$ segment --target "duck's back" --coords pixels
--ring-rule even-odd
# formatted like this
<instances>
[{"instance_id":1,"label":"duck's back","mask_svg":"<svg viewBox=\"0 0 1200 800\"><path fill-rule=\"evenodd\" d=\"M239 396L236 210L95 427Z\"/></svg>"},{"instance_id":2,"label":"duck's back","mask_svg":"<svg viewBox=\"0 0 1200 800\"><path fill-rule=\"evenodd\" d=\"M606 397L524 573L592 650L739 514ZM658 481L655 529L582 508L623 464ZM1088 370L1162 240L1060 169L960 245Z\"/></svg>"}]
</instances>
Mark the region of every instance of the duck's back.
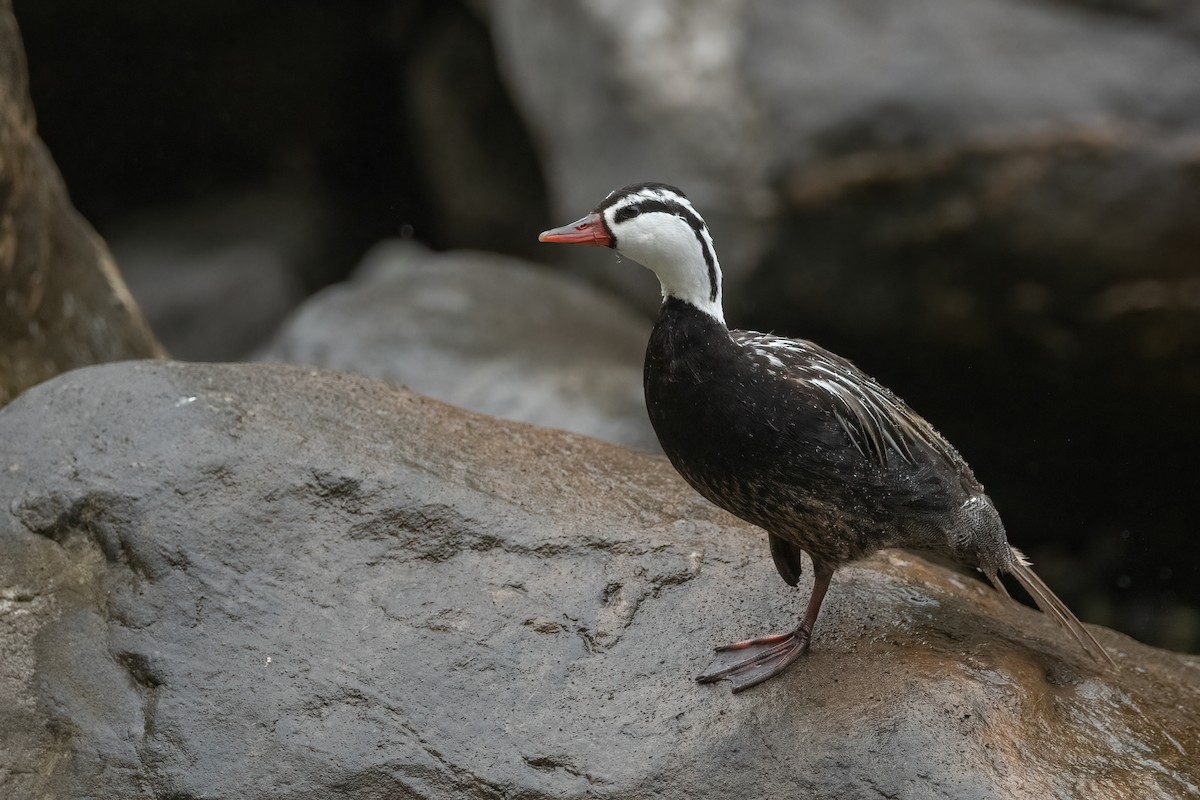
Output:
<instances>
[{"instance_id":1,"label":"duck's back","mask_svg":"<svg viewBox=\"0 0 1200 800\"><path fill-rule=\"evenodd\" d=\"M648 413L665 453L682 476L705 497L731 512L834 564L857 558L885 546L937 547L947 527L958 524L964 502L984 492L956 451L920 417L852 364L810 343L727 329L722 323L682 301L667 298L648 344L644 377Z\"/></svg>"}]
</instances>

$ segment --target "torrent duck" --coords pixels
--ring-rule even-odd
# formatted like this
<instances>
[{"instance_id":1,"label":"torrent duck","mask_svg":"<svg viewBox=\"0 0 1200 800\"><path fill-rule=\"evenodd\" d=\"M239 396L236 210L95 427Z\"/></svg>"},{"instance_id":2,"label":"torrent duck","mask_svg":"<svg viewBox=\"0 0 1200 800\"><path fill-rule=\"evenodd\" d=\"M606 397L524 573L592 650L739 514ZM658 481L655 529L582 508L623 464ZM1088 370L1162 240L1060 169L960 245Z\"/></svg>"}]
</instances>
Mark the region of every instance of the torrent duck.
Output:
<instances>
[{"instance_id":1,"label":"torrent duck","mask_svg":"<svg viewBox=\"0 0 1200 800\"><path fill-rule=\"evenodd\" d=\"M665 454L684 479L708 500L767 531L771 555L782 578L793 587L800 579L802 550L811 557L815 582L805 613L796 629L720 647L715 663L698 681L730 680L737 692L777 675L806 651L830 579L839 566L887 547L938 553L980 570L1001 592L1000 573L1011 573L1045 613L1053 617L1095 659L1112 662L1105 650L1031 568L1027 559L1009 544L997 510L957 450L898 397L848 361L808 341L727 328L722 310L722 276L711 233L682 191L661 183L642 183L614 191L589 214L575 223L541 233L539 241L606 246L650 269L660 279L663 301L647 347L644 369L645 397L649 416Z\"/></svg>"}]
</instances>

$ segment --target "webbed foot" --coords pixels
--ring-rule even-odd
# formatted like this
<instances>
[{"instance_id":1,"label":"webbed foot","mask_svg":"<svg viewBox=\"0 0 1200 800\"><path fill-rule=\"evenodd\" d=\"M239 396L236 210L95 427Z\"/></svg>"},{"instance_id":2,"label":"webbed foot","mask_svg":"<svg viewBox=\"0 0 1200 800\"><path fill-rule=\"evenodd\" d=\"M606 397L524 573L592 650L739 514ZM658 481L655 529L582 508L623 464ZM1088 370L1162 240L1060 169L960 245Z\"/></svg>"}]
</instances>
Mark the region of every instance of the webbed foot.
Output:
<instances>
[{"instance_id":1,"label":"webbed foot","mask_svg":"<svg viewBox=\"0 0 1200 800\"><path fill-rule=\"evenodd\" d=\"M716 649L718 655L709 669L697 678L697 682L706 683L728 680L732 683L732 691L736 693L765 681L781 672L807 651L810 640L809 632L802 627L786 633L774 634L730 644Z\"/></svg>"}]
</instances>

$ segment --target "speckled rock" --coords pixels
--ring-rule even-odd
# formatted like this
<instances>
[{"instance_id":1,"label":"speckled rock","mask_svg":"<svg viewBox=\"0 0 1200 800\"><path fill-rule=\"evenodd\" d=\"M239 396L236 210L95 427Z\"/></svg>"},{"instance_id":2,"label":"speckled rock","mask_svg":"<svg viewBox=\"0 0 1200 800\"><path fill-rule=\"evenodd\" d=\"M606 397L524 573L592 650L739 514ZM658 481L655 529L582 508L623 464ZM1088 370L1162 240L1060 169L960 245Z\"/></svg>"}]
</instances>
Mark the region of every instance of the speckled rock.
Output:
<instances>
[{"instance_id":1,"label":"speckled rock","mask_svg":"<svg viewBox=\"0 0 1200 800\"><path fill-rule=\"evenodd\" d=\"M701 501L663 460L582 437L479 416L362 377L262 364L222 366L148 362L101 366L73 372L32 389L0 413L0 703L0 796L24 798L697 797L1113 798L1194 796L1200 784L1200 663L1097 630L1121 667L1108 672L1087 661L1049 620L971 580L896 551L838 573L808 656L782 677L740 695L694 682L715 643L794 621L807 586L792 591L774 575L763 535Z\"/></svg>"},{"instance_id":2,"label":"speckled rock","mask_svg":"<svg viewBox=\"0 0 1200 800\"><path fill-rule=\"evenodd\" d=\"M259 358L347 371L400 383L424 394L475 411L593 436L655 452L659 446L644 407L641 364L651 324L617 300L569 275L513 258L463 251L435 254L413 241L390 240L370 250L351 280L324 290L304 304L260 353Z\"/></svg>"}]
</instances>

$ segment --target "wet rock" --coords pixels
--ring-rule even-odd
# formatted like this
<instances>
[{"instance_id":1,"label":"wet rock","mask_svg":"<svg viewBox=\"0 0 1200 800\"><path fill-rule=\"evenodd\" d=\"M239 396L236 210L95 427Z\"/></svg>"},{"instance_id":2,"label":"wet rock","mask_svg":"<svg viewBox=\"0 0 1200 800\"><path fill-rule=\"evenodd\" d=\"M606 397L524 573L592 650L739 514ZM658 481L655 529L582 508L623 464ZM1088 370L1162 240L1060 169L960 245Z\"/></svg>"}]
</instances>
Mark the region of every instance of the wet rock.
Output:
<instances>
[{"instance_id":1,"label":"wet rock","mask_svg":"<svg viewBox=\"0 0 1200 800\"><path fill-rule=\"evenodd\" d=\"M0 407L25 388L67 370L84 365L113 360L159 356L164 353L127 290L104 243L73 208L55 163L37 134L35 116L29 96L24 51L9 0L0 0Z\"/></svg>"},{"instance_id":2,"label":"wet rock","mask_svg":"<svg viewBox=\"0 0 1200 800\"><path fill-rule=\"evenodd\" d=\"M714 643L793 622L808 586L786 588L774 573L763 536L701 501L663 460L582 437L479 416L361 377L284 366L128 363L78 370L30 390L0 414L0 647L6 655L0 667L0 794L6 797L559 797L750 796L1010 798L1192 796L1200 785L1200 662L1097 631L1122 668L1109 672L1086 660L1043 615L1001 598L982 584L898 552L881 554L837 575L810 653L786 675L741 695L693 682Z\"/></svg>"},{"instance_id":3,"label":"wet rock","mask_svg":"<svg viewBox=\"0 0 1200 800\"><path fill-rule=\"evenodd\" d=\"M464 252L433 254L415 242L395 240L374 247L350 281L327 289L305 303L259 356L264 359L349 371L400 383L422 393L478 412L564 429L649 450L659 448L643 405L641 364L650 324L617 301L569 276L503 256Z\"/></svg>"}]
</instances>

